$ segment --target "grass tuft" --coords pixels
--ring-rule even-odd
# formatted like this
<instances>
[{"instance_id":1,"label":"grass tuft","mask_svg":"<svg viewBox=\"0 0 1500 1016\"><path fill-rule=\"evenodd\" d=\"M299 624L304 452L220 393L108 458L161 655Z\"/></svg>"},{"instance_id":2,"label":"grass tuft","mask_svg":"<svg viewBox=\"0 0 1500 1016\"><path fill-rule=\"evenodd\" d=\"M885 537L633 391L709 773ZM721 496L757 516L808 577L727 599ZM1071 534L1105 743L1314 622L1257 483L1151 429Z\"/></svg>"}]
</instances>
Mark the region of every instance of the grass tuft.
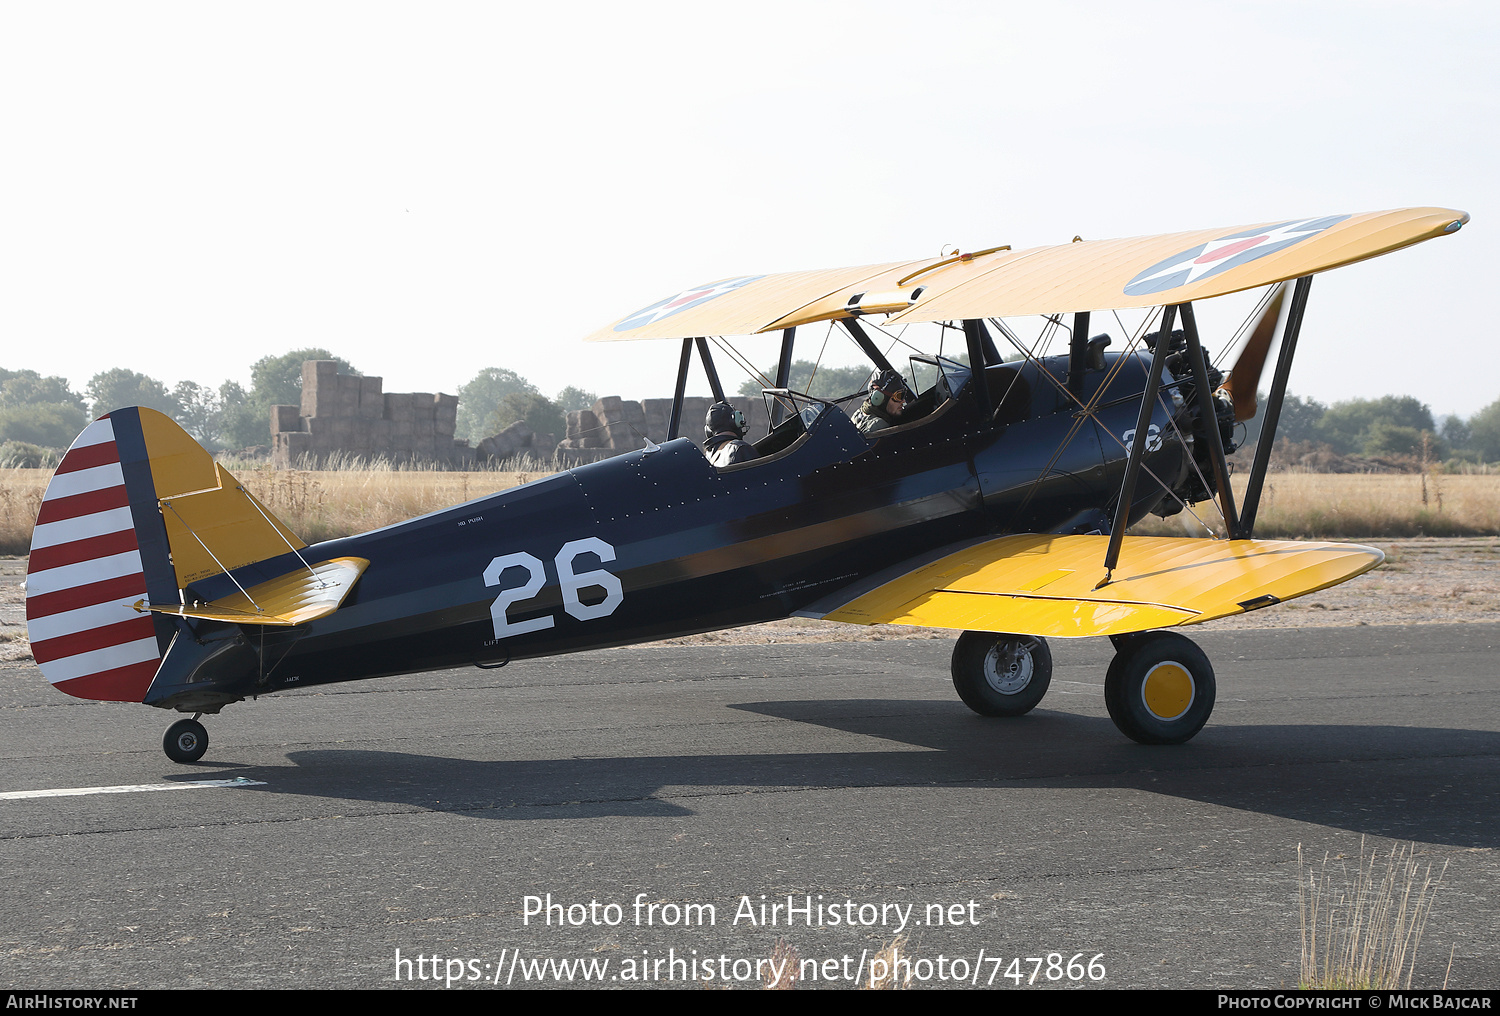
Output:
<instances>
[{"instance_id":1,"label":"grass tuft","mask_svg":"<svg viewBox=\"0 0 1500 1016\"><path fill-rule=\"evenodd\" d=\"M867 990L899 990L909 988L913 977L909 956L904 963L900 961L906 948L908 938L904 935L899 935L894 939L885 945L870 959L870 972L867 982L863 987Z\"/></svg>"},{"instance_id":2,"label":"grass tuft","mask_svg":"<svg viewBox=\"0 0 1500 1016\"><path fill-rule=\"evenodd\" d=\"M1346 864L1331 872L1327 854L1317 870L1305 865L1300 843L1298 847L1299 875L1299 908L1301 919L1301 989L1319 990L1410 989L1418 948L1447 865L1433 878L1430 864L1424 869L1416 860L1413 845L1394 846L1385 858L1384 871L1379 871L1379 851L1371 851L1367 861L1362 837L1359 862L1351 879Z\"/></svg>"},{"instance_id":3,"label":"grass tuft","mask_svg":"<svg viewBox=\"0 0 1500 1016\"><path fill-rule=\"evenodd\" d=\"M791 990L796 988L800 973L800 954L797 948L783 938L777 938L773 946L768 970L763 974L763 988L769 990Z\"/></svg>"}]
</instances>

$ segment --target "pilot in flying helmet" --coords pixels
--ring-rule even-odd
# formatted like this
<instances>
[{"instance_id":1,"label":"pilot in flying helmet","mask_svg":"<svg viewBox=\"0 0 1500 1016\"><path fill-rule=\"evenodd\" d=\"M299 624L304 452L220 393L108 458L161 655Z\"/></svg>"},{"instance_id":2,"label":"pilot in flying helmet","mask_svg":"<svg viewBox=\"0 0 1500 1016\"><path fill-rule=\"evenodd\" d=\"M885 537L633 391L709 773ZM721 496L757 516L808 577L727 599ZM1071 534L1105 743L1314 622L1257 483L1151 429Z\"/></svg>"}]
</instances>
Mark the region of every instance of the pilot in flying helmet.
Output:
<instances>
[{"instance_id":1,"label":"pilot in flying helmet","mask_svg":"<svg viewBox=\"0 0 1500 1016\"><path fill-rule=\"evenodd\" d=\"M873 372L869 382L869 397L852 416L852 420L862 433L869 434L895 425L900 422L899 418L913 397L901 374L894 370L887 370Z\"/></svg>"},{"instance_id":2,"label":"pilot in flying helmet","mask_svg":"<svg viewBox=\"0 0 1500 1016\"><path fill-rule=\"evenodd\" d=\"M758 456L754 446L743 440L746 430L746 423L743 413L726 402L716 402L710 408L705 419L705 451L714 466L719 467L752 460Z\"/></svg>"}]
</instances>

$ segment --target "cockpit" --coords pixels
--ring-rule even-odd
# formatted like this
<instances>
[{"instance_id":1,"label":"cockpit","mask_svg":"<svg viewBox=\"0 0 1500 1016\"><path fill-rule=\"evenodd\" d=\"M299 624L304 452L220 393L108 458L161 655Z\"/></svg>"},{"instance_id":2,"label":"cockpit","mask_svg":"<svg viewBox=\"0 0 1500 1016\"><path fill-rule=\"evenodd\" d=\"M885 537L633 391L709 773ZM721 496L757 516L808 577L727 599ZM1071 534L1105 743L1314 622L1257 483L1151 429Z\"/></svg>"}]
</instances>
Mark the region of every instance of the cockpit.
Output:
<instances>
[{"instance_id":1,"label":"cockpit","mask_svg":"<svg viewBox=\"0 0 1500 1016\"><path fill-rule=\"evenodd\" d=\"M753 468L781 458L802 440L825 413L838 412L848 418L869 394L864 388L830 400L783 388L768 388L763 391L772 425L768 434L752 443L757 457L749 461L718 467L720 472ZM922 425L943 414L970 381L971 371L967 365L944 356L911 356L905 376L916 395L905 407L900 424L865 438L872 441Z\"/></svg>"}]
</instances>

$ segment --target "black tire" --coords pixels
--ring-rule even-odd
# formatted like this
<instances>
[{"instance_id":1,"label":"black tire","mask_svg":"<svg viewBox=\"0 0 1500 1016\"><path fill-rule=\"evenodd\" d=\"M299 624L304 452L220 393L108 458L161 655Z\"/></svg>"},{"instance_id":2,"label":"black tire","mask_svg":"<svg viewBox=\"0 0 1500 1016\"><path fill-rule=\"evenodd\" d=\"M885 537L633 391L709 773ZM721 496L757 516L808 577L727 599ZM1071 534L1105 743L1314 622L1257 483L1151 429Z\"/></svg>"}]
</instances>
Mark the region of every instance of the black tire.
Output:
<instances>
[{"instance_id":1,"label":"black tire","mask_svg":"<svg viewBox=\"0 0 1500 1016\"><path fill-rule=\"evenodd\" d=\"M963 702L977 713L987 716L1021 716L1035 708L1041 701L1049 687L1052 670L1050 650L1044 639L1032 636L966 631L959 638L952 655L951 670L954 686Z\"/></svg>"},{"instance_id":2,"label":"black tire","mask_svg":"<svg viewBox=\"0 0 1500 1016\"><path fill-rule=\"evenodd\" d=\"M208 745L208 739L205 727L194 719L182 719L168 728L162 745L166 754L172 761L184 764L198 762L206 752Z\"/></svg>"},{"instance_id":3,"label":"black tire","mask_svg":"<svg viewBox=\"0 0 1500 1016\"><path fill-rule=\"evenodd\" d=\"M1194 642L1176 633L1157 631L1122 639L1105 678L1105 702L1112 720L1122 733L1141 744L1180 744L1194 737L1207 722L1215 703L1216 685L1213 669L1206 655Z\"/></svg>"}]
</instances>

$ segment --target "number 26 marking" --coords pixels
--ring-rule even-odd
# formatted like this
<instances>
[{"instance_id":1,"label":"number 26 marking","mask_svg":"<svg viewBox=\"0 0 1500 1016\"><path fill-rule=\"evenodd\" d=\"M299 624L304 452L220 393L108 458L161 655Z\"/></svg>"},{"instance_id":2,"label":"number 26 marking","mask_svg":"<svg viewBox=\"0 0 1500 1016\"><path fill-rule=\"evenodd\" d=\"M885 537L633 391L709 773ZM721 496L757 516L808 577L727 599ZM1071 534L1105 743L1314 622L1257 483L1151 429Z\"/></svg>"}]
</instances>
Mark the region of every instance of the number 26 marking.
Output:
<instances>
[{"instance_id":1,"label":"number 26 marking","mask_svg":"<svg viewBox=\"0 0 1500 1016\"><path fill-rule=\"evenodd\" d=\"M582 554L593 554L601 564L616 560L614 548L597 537L566 542L554 559L565 611L574 618L584 621L605 617L613 613L623 601L623 588L619 577L602 568L575 573L574 562ZM555 617L549 614L515 622L508 621L507 612L513 604L536 597L546 583L545 564L530 553L519 552L494 558L484 570L485 586L499 586L505 571L515 568L525 569L529 576L523 585L505 589L491 604L491 613L496 640L554 627ZM580 592L592 588L602 589L605 594L602 601L591 605L582 602Z\"/></svg>"}]
</instances>

